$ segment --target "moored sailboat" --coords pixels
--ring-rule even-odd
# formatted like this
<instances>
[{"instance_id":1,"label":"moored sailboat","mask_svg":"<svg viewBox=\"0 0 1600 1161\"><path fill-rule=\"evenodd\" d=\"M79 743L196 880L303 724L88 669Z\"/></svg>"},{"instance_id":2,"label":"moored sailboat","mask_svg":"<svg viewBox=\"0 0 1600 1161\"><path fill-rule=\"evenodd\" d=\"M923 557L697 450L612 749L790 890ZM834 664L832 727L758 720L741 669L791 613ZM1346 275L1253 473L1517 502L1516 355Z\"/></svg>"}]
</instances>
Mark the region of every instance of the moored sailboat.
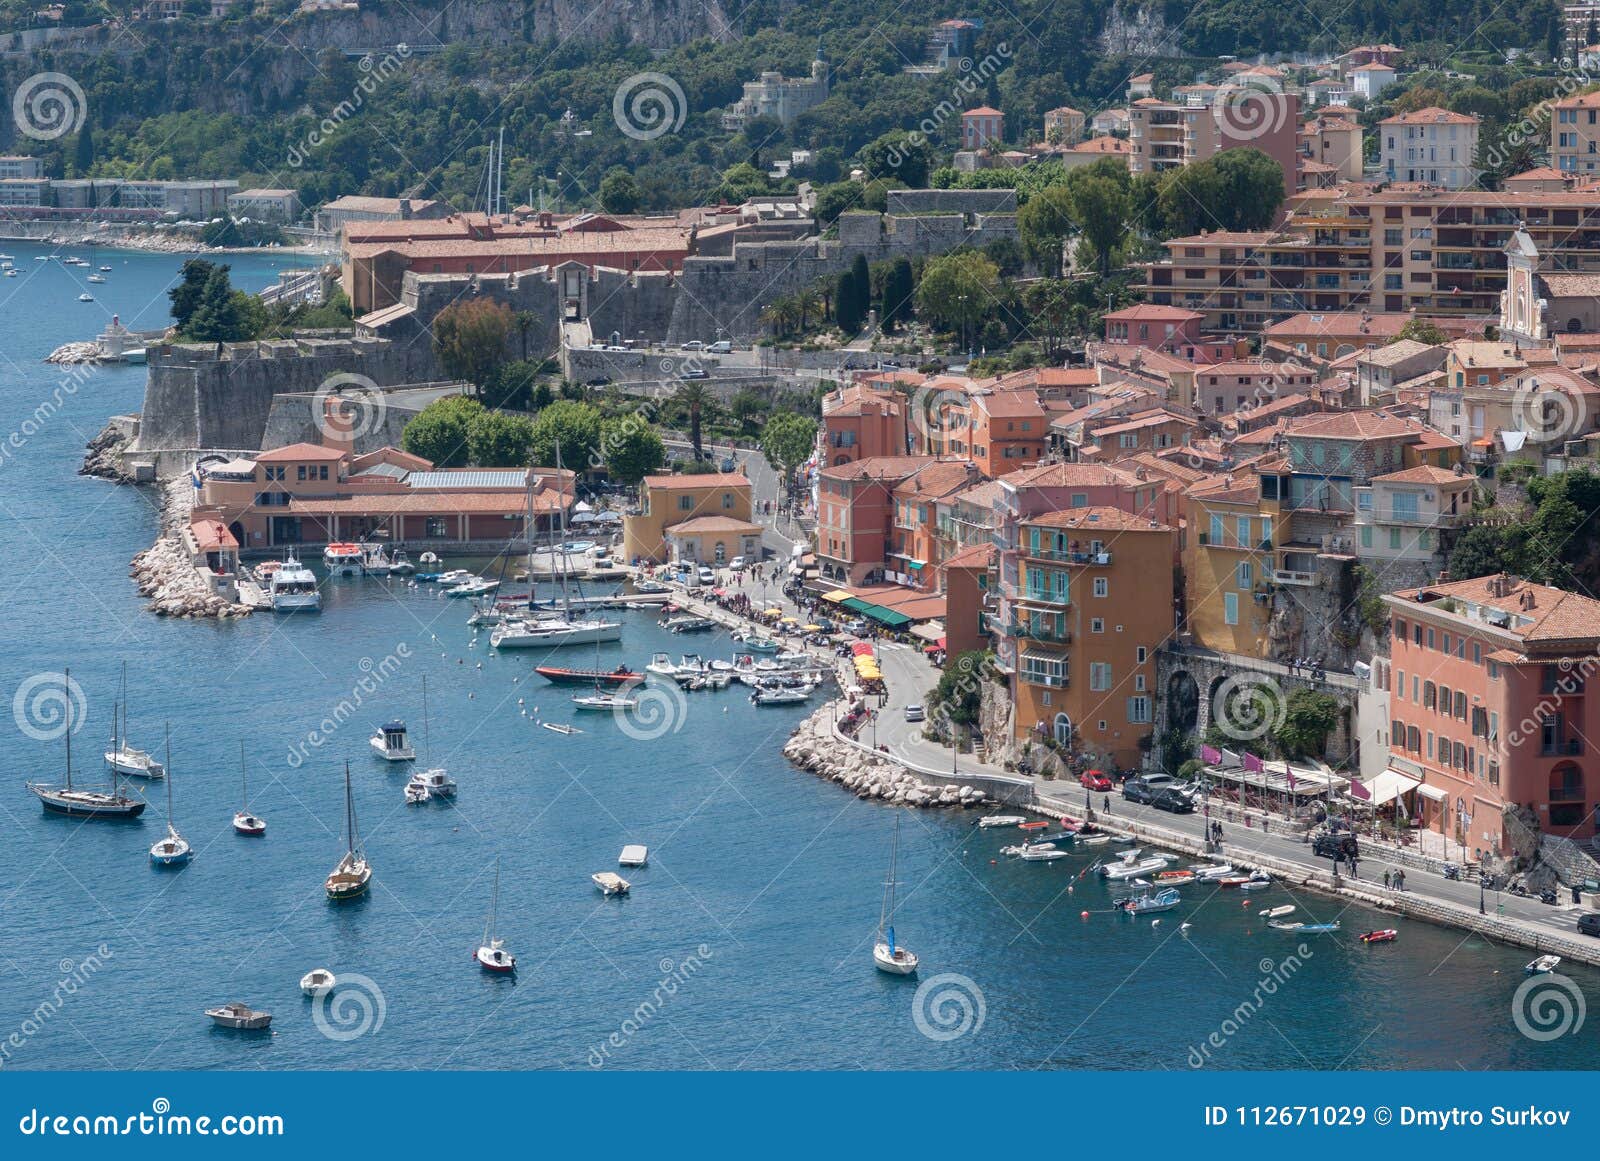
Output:
<instances>
[{"instance_id":1,"label":"moored sailboat","mask_svg":"<svg viewBox=\"0 0 1600 1161\"><path fill-rule=\"evenodd\" d=\"M505 941L497 936L497 915L500 862L497 857L494 885L490 911L481 943L474 952L474 959L484 970L497 973L514 972L517 958L505 947Z\"/></svg>"},{"instance_id":2,"label":"moored sailboat","mask_svg":"<svg viewBox=\"0 0 1600 1161\"><path fill-rule=\"evenodd\" d=\"M114 707L112 745L105 755L106 762L115 772L123 776L156 779L163 778L165 771L162 763L156 762L149 753L130 745L127 735L127 703L126 662L123 661L119 702Z\"/></svg>"},{"instance_id":3,"label":"moored sailboat","mask_svg":"<svg viewBox=\"0 0 1600 1161\"><path fill-rule=\"evenodd\" d=\"M249 807L248 784L244 750L244 743L242 738L240 744L243 804L240 810L234 814L232 824L237 833L250 837L259 837L264 835L267 826L264 820L250 811Z\"/></svg>"},{"instance_id":4,"label":"moored sailboat","mask_svg":"<svg viewBox=\"0 0 1600 1161\"><path fill-rule=\"evenodd\" d=\"M372 870L361 847L357 830L350 779L348 760L345 767L345 785L347 848L344 856L325 882L325 892L331 901L345 901L364 895L369 888L372 876Z\"/></svg>"},{"instance_id":5,"label":"moored sailboat","mask_svg":"<svg viewBox=\"0 0 1600 1161\"><path fill-rule=\"evenodd\" d=\"M116 766L111 766L112 782L110 791L84 790L74 787L72 777L71 735L74 726L70 671L63 674L66 711L64 736L66 751L65 785L53 786L32 782L26 783L26 788L38 798L46 811L75 817L131 819L141 815L146 805L143 797L130 797L121 793Z\"/></svg>"},{"instance_id":6,"label":"moored sailboat","mask_svg":"<svg viewBox=\"0 0 1600 1161\"><path fill-rule=\"evenodd\" d=\"M911 975L918 969L918 957L908 949L897 944L893 922L896 905L896 880L899 834L899 815L896 814L889 875L886 882L877 935L873 951L873 961L878 970L895 975Z\"/></svg>"},{"instance_id":7,"label":"moored sailboat","mask_svg":"<svg viewBox=\"0 0 1600 1161\"><path fill-rule=\"evenodd\" d=\"M186 865L193 857L192 846L181 835L175 825L173 810L173 781L170 775L170 726L166 730L165 761L169 774L166 779L167 797L167 836L150 847L150 859L155 866L169 867Z\"/></svg>"}]
</instances>

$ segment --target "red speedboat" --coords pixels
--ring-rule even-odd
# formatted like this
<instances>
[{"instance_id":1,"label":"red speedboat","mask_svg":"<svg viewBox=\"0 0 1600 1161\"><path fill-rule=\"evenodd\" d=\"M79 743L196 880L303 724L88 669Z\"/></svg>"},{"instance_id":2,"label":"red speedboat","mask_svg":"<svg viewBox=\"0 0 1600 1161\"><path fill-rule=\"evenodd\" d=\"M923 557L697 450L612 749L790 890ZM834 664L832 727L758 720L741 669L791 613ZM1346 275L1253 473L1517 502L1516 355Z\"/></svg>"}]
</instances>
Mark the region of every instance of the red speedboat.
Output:
<instances>
[{"instance_id":1,"label":"red speedboat","mask_svg":"<svg viewBox=\"0 0 1600 1161\"><path fill-rule=\"evenodd\" d=\"M549 666L537 666L535 672L555 684L623 687L642 682L644 675L622 665L610 671Z\"/></svg>"},{"instance_id":2,"label":"red speedboat","mask_svg":"<svg viewBox=\"0 0 1600 1161\"><path fill-rule=\"evenodd\" d=\"M1377 943L1390 942L1396 940L1398 932L1394 929L1380 929L1361 934L1358 938L1362 943Z\"/></svg>"}]
</instances>

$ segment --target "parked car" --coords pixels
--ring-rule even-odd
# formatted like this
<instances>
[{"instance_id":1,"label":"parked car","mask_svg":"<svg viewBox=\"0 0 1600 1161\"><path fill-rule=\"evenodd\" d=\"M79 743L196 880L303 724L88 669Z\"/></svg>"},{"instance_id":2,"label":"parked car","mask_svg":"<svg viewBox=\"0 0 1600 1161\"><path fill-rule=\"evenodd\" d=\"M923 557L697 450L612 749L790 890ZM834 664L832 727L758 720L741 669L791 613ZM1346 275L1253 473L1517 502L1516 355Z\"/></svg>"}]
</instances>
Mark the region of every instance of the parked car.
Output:
<instances>
[{"instance_id":1,"label":"parked car","mask_svg":"<svg viewBox=\"0 0 1600 1161\"><path fill-rule=\"evenodd\" d=\"M1169 787L1154 791L1149 801L1151 805L1158 809L1174 813L1191 813L1196 809L1192 800L1186 795L1175 789Z\"/></svg>"},{"instance_id":2,"label":"parked car","mask_svg":"<svg viewBox=\"0 0 1600 1161\"><path fill-rule=\"evenodd\" d=\"M926 716L924 707L919 704L911 704L906 707L904 713L906 722L921 722L925 721Z\"/></svg>"},{"instance_id":3,"label":"parked car","mask_svg":"<svg viewBox=\"0 0 1600 1161\"><path fill-rule=\"evenodd\" d=\"M1582 934L1596 937L1600 937L1600 913L1591 912L1580 915L1577 921L1577 930Z\"/></svg>"},{"instance_id":4,"label":"parked car","mask_svg":"<svg viewBox=\"0 0 1600 1161\"><path fill-rule=\"evenodd\" d=\"M699 340L691 340L681 344L679 349L683 351L702 351L705 347L704 342Z\"/></svg>"},{"instance_id":5,"label":"parked car","mask_svg":"<svg viewBox=\"0 0 1600 1161\"><path fill-rule=\"evenodd\" d=\"M727 354L733 352L733 346L731 342L727 340L719 340L704 347L705 352L716 354Z\"/></svg>"},{"instance_id":6,"label":"parked car","mask_svg":"<svg viewBox=\"0 0 1600 1161\"><path fill-rule=\"evenodd\" d=\"M709 373L706 369L698 367L687 368L683 373L684 380L704 380L709 378Z\"/></svg>"},{"instance_id":7,"label":"parked car","mask_svg":"<svg viewBox=\"0 0 1600 1161\"><path fill-rule=\"evenodd\" d=\"M1353 856L1359 858L1359 851L1357 839L1353 834L1325 831L1314 836L1312 842L1312 851L1315 856L1323 858L1347 858Z\"/></svg>"},{"instance_id":8,"label":"parked car","mask_svg":"<svg viewBox=\"0 0 1600 1161\"><path fill-rule=\"evenodd\" d=\"M735 557L729 562L728 567L733 570L737 571L746 568L748 563L745 557L741 555Z\"/></svg>"},{"instance_id":9,"label":"parked car","mask_svg":"<svg viewBox=\"0 0 1600 1161\"><path fill-rule=\"evenodd\" d=\"M826 634L831 634L837 631L837 626L830 618L823 617L815 619L815 623L818 627L820 631Z\"/></svg>"},{"instance_id":10,"label":"parked car","mask_svg":"<svg viewBox=\"0 0 1600 1161\"><path fill-rule=\"evenodd\" d=\"M1081 785L1093 791L1110 791L1113 785L1112 780L1099 770L1088 770L1081 775L1079 780Z\"/></svg>"},{"instance_id":11,"label":"parked car","mask_svg":"<svg viewBox=\"0 0 1600 1161\"><path fill-rule=\"evenodd\" d=\"M1131 778L1124 782L1122 789L1122 796L1125 800L1140 803L1150 803L1154 796L1154 792L1145 782L1142 778Z\"/></svg>"},{"instance_id":12,"label":"parked car","mask_svg":"<svg viewBox=\"0 0 1600 1161\"><path fill-rule=\"evenodd\" d=\"M870 635L870 627L865 619L858 618L849 622L848 629L851 634L859 638L864 638Z\"/></svg>"},{"instance_id":13,"label":"parked car","mask_svg":"<svg viewBox=\"0 0 1600 1161\"><path fill-rule=\"evenodd\" d=\"M699 567L697 576L698 582L701 586L709 586L715 583L715 575L712 569L703 565Z\"/></svg>"},{"instance_id":14,"label":"parked car","mask_svg":"<svg viewBox=\"0 0 1600 1161\"><path fill-rule=\"evenodd\" d=\"M1177 786L1177 781L1175 777L1162 771L1141 776L1143 782L1153 790Z\"/></svg>"}]
</instances>

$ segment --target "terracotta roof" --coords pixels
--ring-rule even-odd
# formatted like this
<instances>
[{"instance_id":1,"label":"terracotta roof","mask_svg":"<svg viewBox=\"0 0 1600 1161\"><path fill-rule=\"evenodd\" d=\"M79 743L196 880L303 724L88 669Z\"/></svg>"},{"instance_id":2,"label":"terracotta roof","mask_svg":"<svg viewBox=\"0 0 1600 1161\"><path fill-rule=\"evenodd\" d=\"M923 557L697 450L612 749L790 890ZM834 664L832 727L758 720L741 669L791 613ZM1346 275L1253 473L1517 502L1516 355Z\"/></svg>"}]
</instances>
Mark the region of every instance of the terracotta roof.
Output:
<instances>
[{"instance_id":1,"label":"terracotta roof","mask_svg":"<svg viewBox=\"0 0 1600 1161\"><path fill-rule=\"evenodd\" d=\"M871 457L851 463L823 469L819 474L823 478L845 481L892 478L899 479L910 475L926 464L935 462L932 456L886 456L882 457Z\"/></svg>"},{"instance_id":2,"label":"terracotta roof","mask_svg":"<svg viewBox=\"0 0 1600 1161\"><path fill-rule=\"evenodd\" d=\"M1563 98L1552 103L1555 108L1577 108L1600 107L1600 90L1598 90Z\"/></svg>"},{"instance_id":3,"label":"terracotta roof","mask_svg":"<svg viewBox=\"0 0 1600 1161\"><path fill-rule=\"evenodd\" d=\"M1106 436L1172 423L1193 427L1198 427L1196 421L1188 417L1162 409L1158 409L1153 411L1137 414L1102 427L1095 427L1092 432L1092 437L1099 442L1103 442Z\"/></svg>"},{"instance_id":4,"label":"terracotta roof","mask_svg":"<svg viewBox=\"0 0 1600 1161\"><path fill-rule=\"evenodd\" d=\"M1564 182L1568 176L1561 171L1548 166L1544 166L1531 169L1504 179L1506 181L1539 180L1558 180Z\"/></svg>"},{"instance_id":5,"label":"terracotta roof","mask_svg":"<svg viewBox=\"0 0 1600 1161\"><path fill-rule=\"evenodd\" d=\"M1204 315L1200 312L1169 306L1153 304L1139 304L1108 313L1103 316L1106 320L1122 322L1141 321L1158 321L1177 322L1203 319Z\"/></svg>"},{"instance_id":6,"label":"terracotta roof","mask_svg":"<svg viewBox=\"0 0 1600 1161\"><path fill-rule=\"evenodd\" d=\"M948 569L974 568L987 569L993 565L995 549L992 544L979 543L966 547L958 551L943 562L943 568Z\"/></svg>"},{"instance_id":7,"label":"terracotta roof","mask_svg":"<svg viewBox=\"0 0 1600 1161\"><path fill-rule=\"evenodd\" d=\"M1082 112L1076 109L1066 106L1062 106L1047 112L1046 117L1058 114L1063 114L1071 116L1083 116Z\"/></svg>"},{"instance_id":8,"label":"terracotta roof","mask_svg":"<svg viewBox=\"0 0 1600 1161\"><path fill-rule=\"evenodd\" d=\"M1103 464L1078 462L1045 464L1011 473L1003 481L1005 486L1014 489L1030 487L1060 487L1117 485L1132 486L1138 482L1132 472Z\"/></svg>"},{"instance_id":9,"label":"terracotta roof","mask_svg":"<svg viewBox=\"0 0 1600 1161\"><path fill-rule=\"evenodd\" d=\"M1112 155L1131 154L1132 145L1125 139L1113 136L1104 135L1093 138L1070 147L1069 152L1084 154L1105 154Z\"/></svg>"},{"instance_id":10,"label":"terracotta roof","mask_svg":"<svg viewBox=\"0 0 1600 1161\"><path fill-rule=\"evenodd\" d=\"M945 460L929 463L895 487L895 495L936 499L950 495L967 487L973 482L973 465L964 460Z\"/></svg>"},{"instance_id":11,"label":"terracotta roof","mask_svg":"<svg viewBox=\"0 0 1600 1161\"><path fill-rule=\"evenodd\" d=\"M653 489L688 489L724 487L750 487L750 481L740 473L702 473L700 474L661 474L649 475L643 478L643 484Z\"/></svg>"},{"instance_id":12,"label":"terracotta roof","mask_svg":"<svg viewBox=\"0 0 1600 1161\"><path fill-rule=\"evenodd\" d=\"M1018 520L1021 525L1037 525L1060 528L1073 528L1089 530L1106 529L1120 532L1135 531L1150 531L1171 532L1172 528L1149 518L1132 514L1117 508L1101 506L1093 506L1060 510Z\"/></svg>"},{"instance_id":13,"label":"terracotta roof","mask_svg":"<svg viewBox=\"0 0 1600 1161\"><path fill-rule=\"evenodd\" d=\"M1042 418L1044 413L1035 394L1030 390L1012 390L1008 391L985 391L973 393L970 397L974 405L981 409L992 418Z\"/></svg>"},{"instance_id":14,"label":"terracotta roof","mask_svg":"<svg viewBox=\"0 0 1600 1161\"><path fill-rule=\"evenodd\" d=\"M1354 411L1300 417L1289 420L1286 433L1290 438L1299 437L1330 439L1361 439L1386 438L1419 434L1422 425L1378 412Z\"/></svg>"},{"instance_id":15,"label":"terracotta roof","mask_svg":"<svg viewBox=\"0 0 1600 1161\"><path fill-rule=\"evenodd\" d=\"M321 445L302 442L263 452L255 457L255 463L270 463L314 460L319 461L335 461L344 458L346 451Z\"/></svg>"},{"instance_id":16,"label":"terracotta roof","mask_svg":"<svg viewBox=\"0 0 1600 1161\"><path fill-rule=\"evenodd\" d=\"M718 515L710 515L693 518L678 524L667 526L664 531L668 534L693 535L722 532L731 533L755 533L761 531L762 526L751 522Z\"/></svg>"},{"instance_id":17,"label":"terracotta roof","mask_svg":"<svg viewBox=\"0 0 1600 1161\"><path fill-rule=\"evenodd\" d=\"M1004 116L1001 111L988 106L982 106L965 111L961 116Z\"/></svg>"},{"instance_id":18,"label":"terracotta roof","mask_svg":"<svg viewBox=\"0 0 1600 1161\"><path fill-rule=\"evenodd\" d=\"M1600 294L1600 274L1549 273L1540 275L1541 279L1548 288L1553 297L1562 298L1594 297Z\"/></svg>"},{"instance_id":19,"label":"terracotta roof","mask_svg":"<svg viewBox=\"0 0 1600 1161\"><path fill-rule=\"evenodd\" d=\"M1394 598L1425 607L1433 600L1450 597L1503 611L1511 617L1511 623L1503 629L1533 644L1558 645L1569 642L1600 642L1600 601L1551 586L1538 584L1515 576L1491 575L1462 581L1441 583L1395 593ZM1531 608L1524 607L1523 601L1530 594L1533 604Z\"/></svg>"}]
</instances>

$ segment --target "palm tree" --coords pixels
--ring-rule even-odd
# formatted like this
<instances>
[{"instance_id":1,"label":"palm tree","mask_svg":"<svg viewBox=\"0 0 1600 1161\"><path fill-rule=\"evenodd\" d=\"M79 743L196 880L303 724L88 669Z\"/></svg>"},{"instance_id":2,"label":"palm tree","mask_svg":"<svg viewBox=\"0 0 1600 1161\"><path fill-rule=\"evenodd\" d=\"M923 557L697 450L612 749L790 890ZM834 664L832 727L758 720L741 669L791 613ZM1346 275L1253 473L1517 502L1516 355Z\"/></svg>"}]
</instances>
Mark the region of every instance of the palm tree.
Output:
<instances>
[{"instance_id":1,"label":"palm tree","mask_svg":"<svg viewBox=\"0 0 1600 1161\"><path fill-rule=\"evenodd\" d=\"M809 287L799 292L795 297L796 306L798 310L800 319L800 330L807 330L810 316L822 310L822 296L815 287Z\"/></svg>"},{"instance_id":2,"label":"palm tree","mask_svg":"<svg viewBox=\"0 0 1600 1161\"><path fill-rule=\"evenodd\" d=\"M714 401L712 394L703 382L688 381L681 384L674 397L677 404L688 411L690 441L696 462L704 460L702 441L702 413L711 406Z\"/></svg>"},{"instance_id":3,"label":"palm tree","mask_svg":"<svg viewBox=\"0 0 1600 1161\"><path fill-rule=\"evenodd\" d=\"M520 337L521 359L526 363L528 356L528 335L537 322L536 317L531 311L517 311L514 316L514 325Z\"/></svg>"}]
</instances>

